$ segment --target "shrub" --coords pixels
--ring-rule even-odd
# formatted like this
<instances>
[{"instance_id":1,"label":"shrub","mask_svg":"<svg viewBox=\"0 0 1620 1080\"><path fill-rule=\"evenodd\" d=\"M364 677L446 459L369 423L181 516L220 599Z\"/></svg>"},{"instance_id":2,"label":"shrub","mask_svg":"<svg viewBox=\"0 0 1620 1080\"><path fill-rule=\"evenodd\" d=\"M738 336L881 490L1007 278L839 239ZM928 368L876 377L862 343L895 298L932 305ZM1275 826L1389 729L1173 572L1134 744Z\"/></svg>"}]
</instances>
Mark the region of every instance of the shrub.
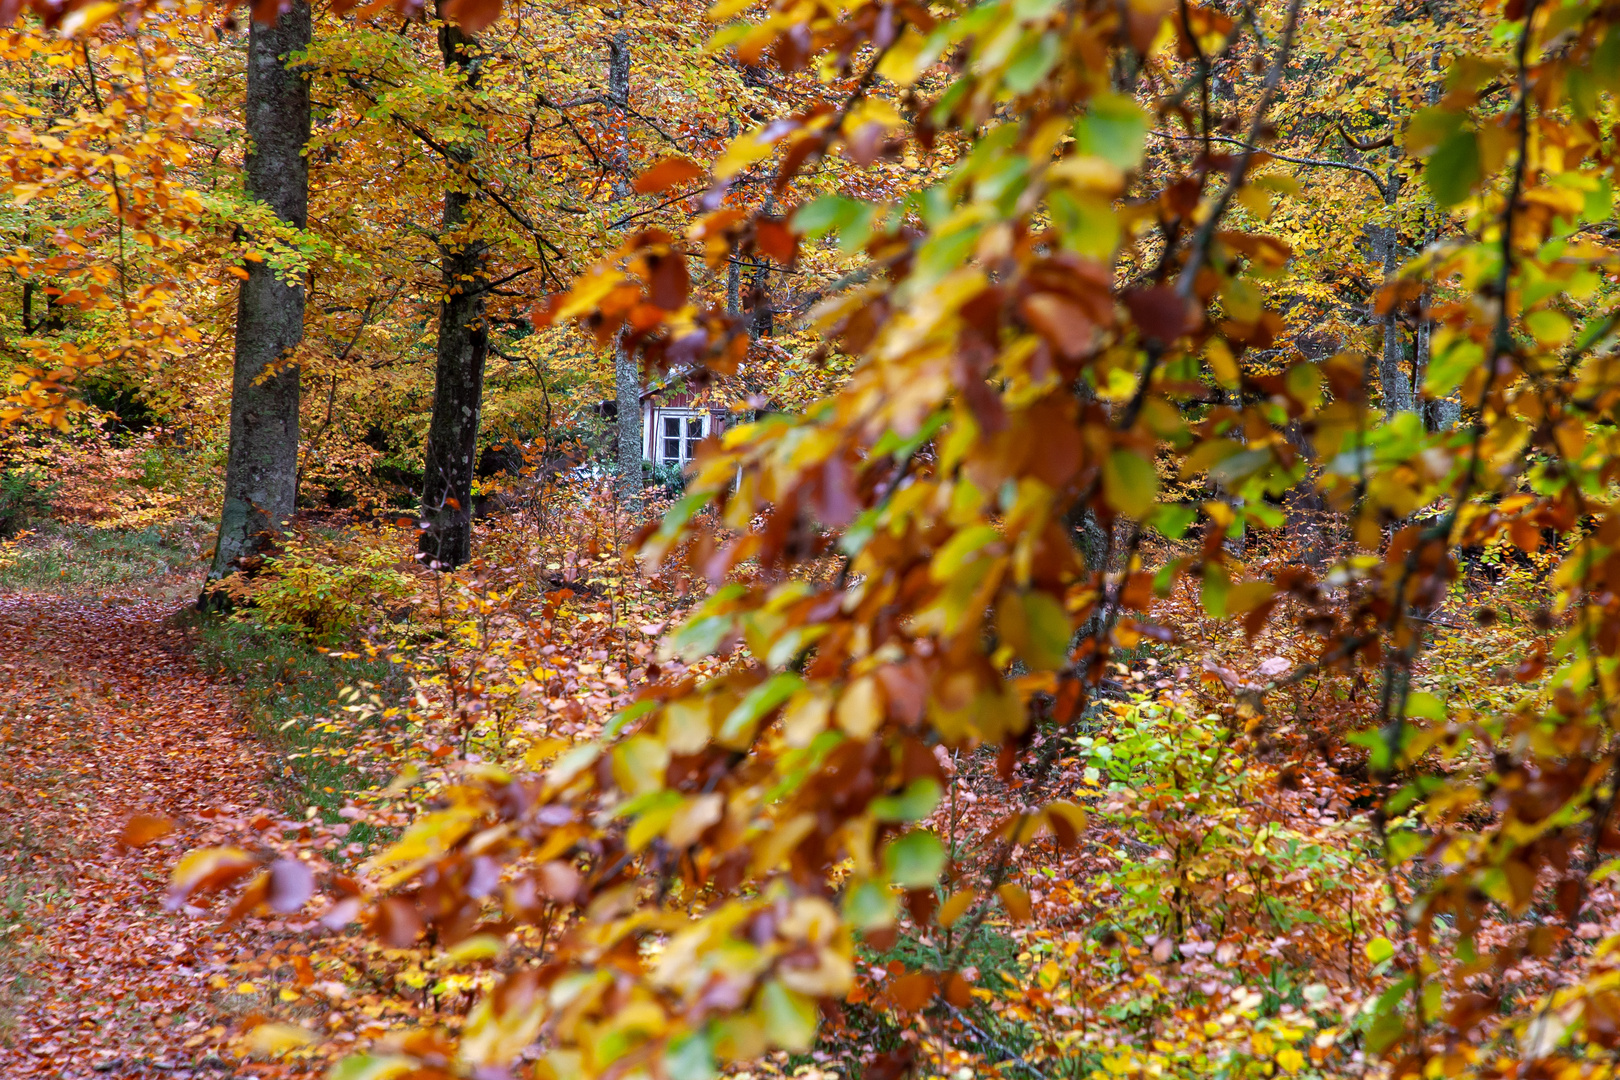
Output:
<instances>
[{"instance_id":1,"label":"shrub","mask_svg":"<svg viewBox=\"0 0 1620 1080\"><path fill-rule=\"evenodd\" d=\"M17 468L0 470L0 539L13 537L49 511L52 497L58 486L55 482L47 483L45 471L33 465Z\"/></svg>"},{"instance_id":2,"label":"shrub","mask_svg":"<svg viewBox=\"0 0 1620 1080\"><path fill-rule=\"evenodd\" d=\"M356 544L325 550L312 545L292 543L279 555L265 561L266 576L256 581L250 593L259 620L267 626L286 627L314 640L328 641L352 631L379 605L406 597L414 590L411 578L394 568L396 557L391 551Z\"/></svg>"},{"instance_id":3,"label":"shrub","mask_svg":"<svg viewBox=\"0 0 1620 1080\"><path fill-rule=\"evenodd\" d=\"M643 462L643 487L659 487L671 495L678 495L685 491L686 484L686 476L681 465L669 462L657 463Z\"/></svg>"}]
</instances>

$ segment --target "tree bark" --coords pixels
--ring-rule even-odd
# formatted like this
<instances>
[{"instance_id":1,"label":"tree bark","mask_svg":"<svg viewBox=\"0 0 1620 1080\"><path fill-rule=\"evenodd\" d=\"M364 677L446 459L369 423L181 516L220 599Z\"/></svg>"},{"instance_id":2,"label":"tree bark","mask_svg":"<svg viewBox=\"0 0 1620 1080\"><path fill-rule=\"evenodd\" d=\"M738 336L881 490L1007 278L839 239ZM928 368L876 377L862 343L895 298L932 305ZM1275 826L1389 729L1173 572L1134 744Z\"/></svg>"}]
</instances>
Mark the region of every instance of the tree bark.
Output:
<instances>
[{"instance_id":1,"label":"tree bark","mask_svg":"<svg viewBox=\"0 0 1620 1080\"><path fill-rule=\"evenodd\" d=\"M436 569L450 569L466 561L471 554L474 479L485 365L488 351L488 329L484 317L488 246L471 232L471 206L475 189L466 175L473 169L474 146L459 142L450 147L450 164L459 177L445 191L440 247L442 295L439 316L434 402L426 446L422 503L423 530L418 547ZM475 39L447 21L438 31L445 70L464 79L467 90L476 89L480 75Z\"/></svg>"},{"instance_id":2,"label":"tree bark","mask_svg":"<svg viewBox=\"0 0 1620 1080\"><path fill-rule=\"evenodd\" d=\"M617 487L621 507L633 510L639 507L643 483L643 432L640 396L641 374L638 362L627 353L621 337L615 344L614 363L616 410L616 455ZM621 124L628 119L631 58L627 31L621 29L615 33L610 42L607 97L617 111ZM615 172L613 183L614 201L622 200L632 194L628 142L622 135L615 142L611 159Z\"/></svg>"},{"instance_id":3,"label":"tree bark","mask_svg":"<svg viewBox=\"0 0 1620 1080\"><path fill-rule=\"evenodd\" d=\"M230 434L223 504L210 582L251 564L295 507L299 441L299 370L291 355L302 341L305 300L304 281L280 278L265 261L250 261L240 289L234 350ZM268 205L278 219L299 230L307 226L308 170L303 151L311 130L310 91L304 74L290 66L289 54L307 49L311 41L311 13L307 0L295 0L274 25L252 24L249 32L245 126L250 149L244 161L248 195Z\"/></svg>"},{"instance_id":4,"label":"tree bark","mask_svg":"<svg viewBox=\"0 0 1620 1080\"><path fill-rule=\"evenodd\" d=\"M1392 417L1398 413L1414 411L1415 405L1412 386L1402 367L1400 334L1394 306L1382 318L1382 348L1379 363L1380 382L1386 417ZM1379 241L1385 282L1391 280L1399 266L1399 247L1398 224L1395 218L1398 189L1398 175L1391 169L1388 175L1385 199L1386 212L1391 216L1389 224L1379 227Z\"/></svg>"},{"instance_id":5,"label":"tree bark","mask_svg":"<svg viewBox=\"0 0 1620 1080\"><path fill-rule=\"evenodd\" d=\"M616 407L616 460L620 504L631 510L639 505L643 484L643 432L639 366L624 347L621 336L614 349L614 364Z\"/></svg>"}]
</instances>

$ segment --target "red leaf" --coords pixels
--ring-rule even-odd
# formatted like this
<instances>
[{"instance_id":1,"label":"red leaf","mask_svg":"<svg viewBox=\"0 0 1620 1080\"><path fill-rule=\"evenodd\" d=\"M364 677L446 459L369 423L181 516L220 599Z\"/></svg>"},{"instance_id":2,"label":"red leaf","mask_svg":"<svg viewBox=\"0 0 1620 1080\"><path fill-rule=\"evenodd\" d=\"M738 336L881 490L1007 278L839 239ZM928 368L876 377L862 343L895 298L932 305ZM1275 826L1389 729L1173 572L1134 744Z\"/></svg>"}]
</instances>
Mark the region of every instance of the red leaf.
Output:
<instances>
[{"instance_id":1,"label":"red leaf","mask_svg":"<svg viewBox=\"0 0 1620 1080\"><path fill-rule=\"evenodd\" d=\"M796 257L798 237L778 218L761 218L755 221L756 246L761 253L785 265L793 263Z\"/></svg>"},{"instance_id":2,"label":"red leaf","mask_svg":"<svg viewBox=\"0 0 1620 1080\"><path fill-rule=\"evenodd\" d=\"M684 305L689 287L689 280L684 259L681 255L672 253L666 255L649 257L650 272L649 276L650 296L651 302L666 311L677 310Z\"/></svg>"},{"instance_id":3,"label":"red leaf","mask_svg":"<svg viewBox=\"0 0 1620 1080\"><path fill-rule=\"evenodd\" d=\"M1160 286L1152 288L1131 290L1124 295L1124 304L1145 339L1167 345L1190 328L1186 301L1171 287Z\"/></svg>"}]
</instances>

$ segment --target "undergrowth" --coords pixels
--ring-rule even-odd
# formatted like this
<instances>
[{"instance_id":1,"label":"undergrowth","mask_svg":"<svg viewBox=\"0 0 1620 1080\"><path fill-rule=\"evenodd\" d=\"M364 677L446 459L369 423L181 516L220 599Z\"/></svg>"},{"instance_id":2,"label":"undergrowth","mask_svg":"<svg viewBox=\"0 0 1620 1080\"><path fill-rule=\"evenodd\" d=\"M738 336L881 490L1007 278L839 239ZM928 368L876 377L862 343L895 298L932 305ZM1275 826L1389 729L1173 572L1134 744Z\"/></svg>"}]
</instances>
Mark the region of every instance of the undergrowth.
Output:
<instances>
[{"instance_id":1,"label":"undergrowth","mask_svg":"<svg viewBox=\"0 0 1620 1080\"><path fill-rule=\"evenodd\" d=\"M212 539L212 526L197 519L184 519L133 529L112 529L50 521L37 522L30 530L0 544L0 592L35 591L60 592L129 589L176 598L195 592L205 549Z\"/></svg>"}]
</instances>

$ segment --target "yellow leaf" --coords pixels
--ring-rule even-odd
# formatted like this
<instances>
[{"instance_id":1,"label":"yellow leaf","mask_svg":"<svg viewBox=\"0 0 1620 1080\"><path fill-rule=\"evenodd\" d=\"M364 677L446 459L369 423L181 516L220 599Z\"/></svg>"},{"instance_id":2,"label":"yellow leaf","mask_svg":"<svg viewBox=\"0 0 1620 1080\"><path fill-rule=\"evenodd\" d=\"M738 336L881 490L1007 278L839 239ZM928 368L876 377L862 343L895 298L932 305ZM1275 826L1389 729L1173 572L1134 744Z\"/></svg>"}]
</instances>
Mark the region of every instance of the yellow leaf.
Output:
<instances>
[{"instance_id":1,"label":"yellow leaf","mask_svg":"<svg viewBox=\"0 0 1620 1080\"><path fill-rule=\"evenodd\" d=\"M1005 883L998 888L997 892L1010 917L1015 921L1021 922L1028 921L1033 913L1028 892L1021 886L1014 883Z\"/></svg>"},{"instance_id":2,"label":"yellow leaf","mask_svg":"<svg viewBox=\"0 0 1620 1080\"><path fill-rule=\"evenodd\" d=\"M969 909L976 898L975 890L968 888L953 894L940 906L936 918L939 925L943 928L951 928Z\"/></svg>"},{"instance_id":3,"label":"yellow leaf","mask_svg":"<svg viewBox=\"0 0 1620 1080\"><path fill-rule=\"evenodd\" d=\"M105 0L74 9L65 16L59 25L59 32L66 37L73 37L91 30L117 13L119 9L119 4Z\"/></svg>"},{"instance_id":4,"label":"yellow leaf","mask_svg":"<svg viewBox=\"0 0 1620 1080\"><path fill-rule=\"evenodd\" d=\"M845 690L836 707L835 716L838 726L853 737L859 739L869 738L882 723L884 710L881 694L876 679L869 675L855 680Z\"/></svg>"},{"instance_id":5,"label":"yellow leaf","mask_svg":"<svg viewBox=\"0 0 1620 1080\"><path fill-rule=\"evenodd\" d=\"M253 1052L268 1056L277 1056L311 1043L315 1040L314 1034L299 1026L280 1023L266 1023L256 1026L247 1036L248 1045Z\"/></svg>"}]
</instances>

